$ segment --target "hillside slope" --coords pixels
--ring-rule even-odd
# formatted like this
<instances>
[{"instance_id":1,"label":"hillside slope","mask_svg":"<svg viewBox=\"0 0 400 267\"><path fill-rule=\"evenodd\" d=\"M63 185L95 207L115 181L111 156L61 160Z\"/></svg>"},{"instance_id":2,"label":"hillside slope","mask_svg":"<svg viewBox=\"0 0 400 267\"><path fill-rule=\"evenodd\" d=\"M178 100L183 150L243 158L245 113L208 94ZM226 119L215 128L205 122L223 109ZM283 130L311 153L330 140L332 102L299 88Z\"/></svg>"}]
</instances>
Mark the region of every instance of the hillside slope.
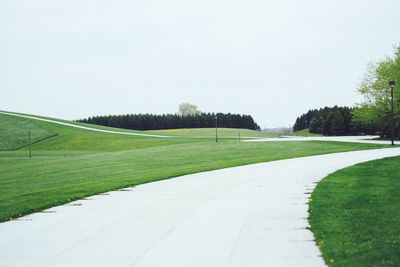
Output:
<instances>
[{"instance_id":1,"label":"hillside slope","mask_svg":"<svg viewBox=\"0 0 400 267\"><path fill-rule=\"evenodd\" d=\"M33 120L22 118L17 117L9 115L0 114L0 151L11 150L16 150L26 146L29 144L28 132L32 133L31 134L31 142L36 143L43 140L57 135L57 133L51 130L41 126Z\"/></svg>"}]
</instances>

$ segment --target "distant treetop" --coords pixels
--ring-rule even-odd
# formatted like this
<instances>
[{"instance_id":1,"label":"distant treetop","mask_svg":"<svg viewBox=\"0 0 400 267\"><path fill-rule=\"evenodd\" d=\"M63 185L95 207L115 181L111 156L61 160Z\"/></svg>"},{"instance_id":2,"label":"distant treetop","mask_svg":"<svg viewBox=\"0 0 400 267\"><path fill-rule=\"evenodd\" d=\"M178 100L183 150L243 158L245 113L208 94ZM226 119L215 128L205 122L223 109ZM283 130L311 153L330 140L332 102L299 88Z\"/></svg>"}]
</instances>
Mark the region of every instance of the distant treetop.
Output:
<instances>
[{"instance_id":1,"label":"distant treetop","mask_svg":"<svg viewBox=\"0 0 400 267\"><path fill-rule=\"evenodd\" d=\"M179 109L178 114L182 116L192 116L199 115L202 113L198 108L196 105L189 103L185 102L187 103L182 103L179 105Z\"/></svg>"}]
</instances>

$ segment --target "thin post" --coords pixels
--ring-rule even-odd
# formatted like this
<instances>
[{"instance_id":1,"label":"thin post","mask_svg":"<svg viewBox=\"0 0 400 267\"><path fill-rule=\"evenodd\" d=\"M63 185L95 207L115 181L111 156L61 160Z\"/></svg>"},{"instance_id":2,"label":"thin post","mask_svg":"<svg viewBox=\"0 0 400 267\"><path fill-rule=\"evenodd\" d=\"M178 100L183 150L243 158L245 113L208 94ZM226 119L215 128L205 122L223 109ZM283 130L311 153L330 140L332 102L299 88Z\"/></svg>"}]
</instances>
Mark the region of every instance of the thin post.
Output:
<instances>
[{"instance_id":1,"label":"thin post","mask_svg":"<svg viewBox=\"0 0 400 267\"><path fill-rule=\"evenodd\" d=\"M31 133L29 130L28 134L29 146L29 158L33 157L32 156L31 149Z\"/></svg>"},{"instance_id":2,"label":"thin post","mask_svg":"<svg viewBox=\"0 0 400 267\"><path fill-rule=\"evenodd\" d=\"M305 120L306 126L306 131L305 134L306 132L306 137L308 137L309 128L308 125L308 120L307 119Z\"/></svg>"},{"instance_id":3,"label":"thin post","mask_svg":"<svg viewBox=\"0 0 400 267\"><path fill-rule=\"evenodd\" d=\"M391 145L394 145L394 90L395 82L396 81L393 80L389 81L389 82L391 98L390 102L391 106L390 108L391 110Z\"/></svg>"},{"instance_id":4,"label":"thin post","mask_svg":"<svg viewBox=\"0 0 400 267\"><path fill-rule=\"evenodd\" d=\"M216 144L218 141L218 118L216 114L215 119L215 130Z\"/></svg>"},{"instance_id":5,"label":"thin post","mask_svg":"<svg viewBox=\"0 0 400 267\"><path fill-rule=\"evenodd\" d=\"M240 130L238 134L239 136L239 142L240 144L241 140Z\"/></svg>"}]
</instances>

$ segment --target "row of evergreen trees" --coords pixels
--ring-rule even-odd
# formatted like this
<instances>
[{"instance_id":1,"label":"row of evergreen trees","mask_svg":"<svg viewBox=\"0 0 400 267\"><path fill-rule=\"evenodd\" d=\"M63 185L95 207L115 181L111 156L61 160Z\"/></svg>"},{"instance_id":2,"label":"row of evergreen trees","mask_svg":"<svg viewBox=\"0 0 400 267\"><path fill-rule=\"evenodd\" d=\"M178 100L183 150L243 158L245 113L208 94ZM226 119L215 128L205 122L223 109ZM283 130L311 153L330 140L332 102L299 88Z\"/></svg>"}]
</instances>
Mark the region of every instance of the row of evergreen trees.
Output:
<instances>
[{"instance_id":1,"label":"row of evergreen trees","mask_svg":"<svg viewBox=\"0 0 400 267\"><path fill-rule=\"evenodd\" d=\"M161 115L147 114L107 115L109 116L96 116L78 120L76 121L87 123L113 127L137 130L155 130L168 129L191 128L204 128L215 127L215 117L217 116L218 127L237 128L257 130L261 130L260 126L256 123L250 115L245 115L226 113L228 114L220 113L202 113L200 114L183 116L176 114L165 114Z\"/></svg>"},{"instance_id":2,"label":"row of evergreen trees","mask_svg":"<svg viewBox=\"0 0 400 267\"><path fill-rule=\"evenodd\" d=\"M363 124L353 119L352 114L355 108L333 106L335 107L325 107L320 109L316 109L310 110L306 113L297 118L293 128L294 131L298 131L303 129L308 128L311 133L316 133L324 135L349 135L372 134L380 134L377 126L373 125L369 125Z\"/></svg>"}]
</instances>

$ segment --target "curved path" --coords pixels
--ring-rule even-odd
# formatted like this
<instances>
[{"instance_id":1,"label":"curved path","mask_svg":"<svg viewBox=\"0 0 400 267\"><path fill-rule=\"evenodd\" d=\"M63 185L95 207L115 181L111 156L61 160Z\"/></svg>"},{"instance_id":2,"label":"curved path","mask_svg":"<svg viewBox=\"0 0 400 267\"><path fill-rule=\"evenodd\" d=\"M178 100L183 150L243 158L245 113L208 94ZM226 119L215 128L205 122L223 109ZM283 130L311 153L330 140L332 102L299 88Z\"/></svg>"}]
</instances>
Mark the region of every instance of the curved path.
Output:
<instances>
[{"instance_id":1,"label":"curved path","mask_svg":"<svg viewBox=\"0 0 400 267\"><path fill-rule=\"evenodd\" d=\"M151 134L134 133L130 132L117 131L105 130L94 128L79 125L60 121L48 119L37 117L26 115L20 114L1 111L0 110L0 114L10 115L13 116L26 118L31 119L48 122L66 126L83 129L91 131L113 134L127 135L134 136L154 137L161 138L170 138L174 136L157 135Z\"/></svg>"},{"instance_id":2,"label":"curved path","mask_svg":"<svg viewBox=\"0 0 400 267\"><path fill-rule=\"evenodd\" d=\"M381 149L340 153L276 161L195 174L157 182L95 196L20 218L20 219L0 224L0 266L166 266L177 267L280 266L324 266L320 253L313 240L313 235L308 229L308 197L318 181L330 173L347 166L366 161L391 156L400 155L400 148Z\"/></svg>"},{"instance_id":3,"label":"curved path","mask_svg":"<svg viewBox=\"0 0 400 267\"><path fill-rule=\"evenodd\" d=\"M245 140L243 141L248 142L278 142L299 141L325 141L346 142L357 143L376 144L387 145L391 144L391 141L385 140L373 140L380 137L377 135L367 135L365 136L312 136L308 137L294 136L287 136L271 138L261 138ZM395 141L394 144L400 144L400 141Z\"/></svg>"}]
</instances>

